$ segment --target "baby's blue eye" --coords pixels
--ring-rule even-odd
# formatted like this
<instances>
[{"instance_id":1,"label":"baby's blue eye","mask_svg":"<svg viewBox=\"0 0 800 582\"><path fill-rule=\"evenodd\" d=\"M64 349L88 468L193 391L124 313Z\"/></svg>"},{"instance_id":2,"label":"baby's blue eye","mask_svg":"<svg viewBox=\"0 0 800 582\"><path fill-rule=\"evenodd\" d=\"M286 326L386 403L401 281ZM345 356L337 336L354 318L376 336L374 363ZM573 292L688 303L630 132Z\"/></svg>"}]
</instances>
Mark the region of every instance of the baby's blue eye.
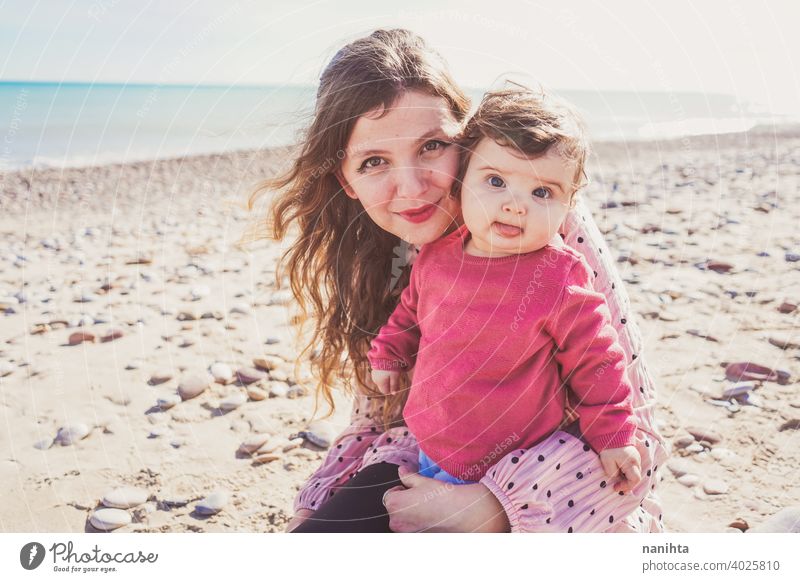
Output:
<instances>
[{"instance_id":1,"label":"baby's blue eye","mask_svg":"<svg viewBox=\"0 0 800 582\"><path fill-rule=\"evenodd\" d=\"M500 177L496 176L490 176L489 181L490 185L497 188L501 188L505 186L504 182Z\"/></svg>"},{"instance_id":2,"label":"baby's blue eye","mask_svg":"<svg viewBox=\"0 0 800 582\"><path fill-rule=\"evenodd\" d=\"M534 196L544 199L547 199L551 197L551 194L548 188L540 187L534 190L533 193Z\"/></svg>"}]
</instances>

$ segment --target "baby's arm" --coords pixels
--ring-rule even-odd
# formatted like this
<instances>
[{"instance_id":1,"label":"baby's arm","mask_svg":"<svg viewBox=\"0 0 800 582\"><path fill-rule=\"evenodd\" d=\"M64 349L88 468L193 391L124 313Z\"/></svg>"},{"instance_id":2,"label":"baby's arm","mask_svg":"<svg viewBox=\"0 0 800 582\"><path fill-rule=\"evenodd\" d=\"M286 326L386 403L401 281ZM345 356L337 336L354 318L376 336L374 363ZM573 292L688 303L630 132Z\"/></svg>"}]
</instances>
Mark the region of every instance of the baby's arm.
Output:
<instances>
[{"instance_id":1,"label":"baby's arm","mask_svg":"<svg viewBox=\"0 0 800 582\"><path fill-rule=\"evenodd\" d=\"M581 259L573 265L565 282L562 296L547 324L547 330L554 339L558 347L555 357L561 368L564 383L568 385L576 398L575 408L579 416L581 432L595 451L601 453L605 450L632 446L636 423L632 411L632 387L625 372L626 365L623 351L617 340L617 334L610 322L609 310L602 295L593 290L590 271Z\"/></svg>"},{"instance_id":2,"label":"baby's arm","mask_svg":"<svg viewBox=\"0 0 800 582\"><path fill-rule=\"evenodd\" d=\"M419 345L420 333L417 318L417 308L419 296L419 275L422 252L412 267L408 286L402 292L400 301L387 322L373 340L368 356L372 371L372 379L383 393L390 393L397 390L400 373L414 366Z\"/></svg>"}]
</instances>

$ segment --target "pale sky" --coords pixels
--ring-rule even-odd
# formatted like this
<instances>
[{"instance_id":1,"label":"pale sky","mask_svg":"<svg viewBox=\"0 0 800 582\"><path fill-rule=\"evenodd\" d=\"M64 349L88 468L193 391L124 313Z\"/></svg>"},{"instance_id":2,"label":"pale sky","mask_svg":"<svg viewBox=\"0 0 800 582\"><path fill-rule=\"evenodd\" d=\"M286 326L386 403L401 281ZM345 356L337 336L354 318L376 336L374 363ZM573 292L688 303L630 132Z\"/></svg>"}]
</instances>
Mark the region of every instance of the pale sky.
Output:
<instances>
[{"instance_id":1,"label":"pale sky","mask_svg":"<svg viewBox=\"0 0 800 582\"><path fill-rule=\"evenodd\" d=\"M358 0L242 0L229 2L206 0L73 0L0 0L0 80L19 80L250 84L314 83L327 59L346 41L370 32L375 27L408 27L421 35L446 57L457 80L464 85L483 89L507 72L521 73L554 89L688 91L731 94L766 105L772 112L800 112L800 36L796 30L800 17L798 0L672 0L608 0L603 2L499 0L398 1L394 3Z\"/></svg>"}]
</instances>

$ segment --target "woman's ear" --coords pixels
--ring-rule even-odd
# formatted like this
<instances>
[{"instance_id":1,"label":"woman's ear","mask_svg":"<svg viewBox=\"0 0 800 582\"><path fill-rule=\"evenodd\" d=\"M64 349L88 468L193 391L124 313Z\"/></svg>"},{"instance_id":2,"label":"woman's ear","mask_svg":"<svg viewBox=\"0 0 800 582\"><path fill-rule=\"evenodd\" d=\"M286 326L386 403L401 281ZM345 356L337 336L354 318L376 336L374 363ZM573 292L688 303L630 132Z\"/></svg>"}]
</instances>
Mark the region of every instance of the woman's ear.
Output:
<instances>
[{"instance_id":1,"label":"woman's ear","mask_svg":"<svg viewBox=\"0 0 800 582\"><path fill-rule=\"evenodd\" d=\"M358 200L358 198L354 191L349 184L344 178L340 168L339 168L334 171L335 176L346 195L352 199Z\"/></svg>"}]
</instances>

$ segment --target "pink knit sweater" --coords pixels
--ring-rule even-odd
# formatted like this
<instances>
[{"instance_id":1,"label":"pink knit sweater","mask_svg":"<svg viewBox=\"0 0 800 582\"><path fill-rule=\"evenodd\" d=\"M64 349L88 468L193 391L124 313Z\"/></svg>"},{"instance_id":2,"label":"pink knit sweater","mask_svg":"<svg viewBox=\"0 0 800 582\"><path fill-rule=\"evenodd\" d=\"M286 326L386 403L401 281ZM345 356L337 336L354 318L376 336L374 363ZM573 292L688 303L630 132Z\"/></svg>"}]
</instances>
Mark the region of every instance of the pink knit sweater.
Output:
<instances>
[{"instance_id":1,"label":"pink knit sweater","mask_svg":"<svg viewBox=\"0 0 800 582\"><path fill-rule=\"evenodd\" d=\"M625 361L603 297L592 289L592 275L580 254L567 246L551 244L538 251L499 258L476 257L463 251L470 232L465 227L422 248L398 307L373 341L369 356L373 369L396 369L416 367L403 417L422 448L444 471L465 480L479 480L491 466L498 450L532 446L557 430L562 423L568 391L579 417L582 434L595 451L632 445L636 424L631 409L632 388L625 374Z\"/></svg>"}]
</instances>

